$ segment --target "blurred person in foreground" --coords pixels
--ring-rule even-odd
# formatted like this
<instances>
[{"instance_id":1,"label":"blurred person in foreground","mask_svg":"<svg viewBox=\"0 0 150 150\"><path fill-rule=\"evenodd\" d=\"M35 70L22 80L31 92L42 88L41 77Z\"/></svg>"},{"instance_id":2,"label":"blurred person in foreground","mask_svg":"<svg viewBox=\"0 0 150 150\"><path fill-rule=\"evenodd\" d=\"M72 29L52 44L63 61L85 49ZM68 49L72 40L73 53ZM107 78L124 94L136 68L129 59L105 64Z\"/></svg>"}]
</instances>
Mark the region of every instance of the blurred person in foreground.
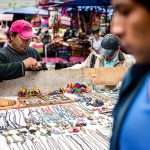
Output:
<instances>
[{"instance_id":1,"label":"blurred person in foreground","mask_svg":"<svg viewBox=\"0 0 150 150\"><path fill-rule=\"evenodd\" d=\"M119 100L115 108L113 113L114 117L114 122L112 135L111 139L110 150L149 150L150 148L150 104L150 2L147 0L111 0L115 10L112 22L112 27L111 29L112 33L118 35L121 39L123 46L130 50L130 52L135 56L136 60L136 64L129 70L124 79L120 92Z\"/></svg>"},{"instance_id":2,"label":"blurred person in foreground","mask_svg":"<svg viewBox=\"0 0 150 150\"><path fill-rule=\"evenodd\" d=\"M9 40L9 44L5 47L1 49L0 50L0 81L4 80L15 79L19 77L21 77L25 75L25 71L28 70L45 70L47 69L41 58L37 51L34 49L35 48L29 47L29 45L31 41L35 36L32 31L32 28L30 23L24 20L17 20L11 25L10 30L6 33Z\"/></svg>"},{"instance_id":3,"label":"blurred person in foreground","mask_svg":"<svg viewBox=\"0 0 150 150\"><path fill-rule=\"evenodd\" d=\"M84 67L93 68L98 68L103 67L108 68L120 66L127 67L129 67L135 63L135 59L130 55L124 54L120 49L120 41L118 37L112 34L108 34L104 36L101 43L101 49L100 54L96 53L95 51L90 53L90 54L85 61L86 62L83 62Z\"/></svg>"}]
</instances>

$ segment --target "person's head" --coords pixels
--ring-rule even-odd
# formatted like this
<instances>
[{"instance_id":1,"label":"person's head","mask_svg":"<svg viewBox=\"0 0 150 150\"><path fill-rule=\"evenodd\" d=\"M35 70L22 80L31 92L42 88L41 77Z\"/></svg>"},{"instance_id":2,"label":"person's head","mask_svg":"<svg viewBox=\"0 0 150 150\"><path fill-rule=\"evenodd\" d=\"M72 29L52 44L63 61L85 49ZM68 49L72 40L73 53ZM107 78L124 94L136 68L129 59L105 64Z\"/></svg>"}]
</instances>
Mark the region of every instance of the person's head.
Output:
<instances>
[{"instance_id":1,"label":"person's head","mask_svg":"<svg viewBox=\"0 0 150 150\"><path fill-rule=\"evenodd\" d=\"M66 31L68 33L70 33L70 29L68 27Z\"/></svg>"},{"instance_id":2,"label":"person's head","mask_svg":"<svg viewBox=\"0 0 150 150\"><path fill-rule=\"evenodd\" d=\"M114 5L115 9L114 16L112 22L112 27L111 29L112 33L118 35L121 39L122 45L126 47L125 48L129 49L130 51L135 57L138 63L149 63L150 61L150 2L147 0L112 0L112 4Z\"/></svg>"},{"instance_id":3,"label":"person's head","mask_svg":"<svg viewBox=\"0 0 150 150\"><path fill-rule=\"evenodd\" d=\"M32 27L30 23L24 20L18 20L14 22L13 22L8 32L6 33L10 41L10 46L16 50L16 51L20 52L24 52L29 45L33 37L35 37L35 36L32 31Z\"/></svg>"},{"instance_id":4,"label":"person's head","mask_svg":"<svg viewBox=\"0 0 150 150\"><path fill-rule=\"evenodd\" d=\"M49 35L49 31L48 30L44 32L46 33L44 34Z\"/></svg>"},{"instance_id":5,"label":"person's head","mask_svg":"<svg viewBox=\"0 0 150 150\"><path fill-rule=\"evenodd\" d=\"M95 30L93 30L93 34L95 39L98 39L100 35L99 34L99 29Z\"/></svg>"},{"instance_id":6,"label":"person's head","mask_svg":"<svg viewBox=\"0 0 150 150\"><path fill-rule=\"evenodd\" d=\"M107 61L109 61L113 60L113 58L117 55L120 50L120 42L118 37L112 34L108 34L104 36L101 43L102 50L101 48L100 54L104 56Z\"/></svg>"}]
</instances>

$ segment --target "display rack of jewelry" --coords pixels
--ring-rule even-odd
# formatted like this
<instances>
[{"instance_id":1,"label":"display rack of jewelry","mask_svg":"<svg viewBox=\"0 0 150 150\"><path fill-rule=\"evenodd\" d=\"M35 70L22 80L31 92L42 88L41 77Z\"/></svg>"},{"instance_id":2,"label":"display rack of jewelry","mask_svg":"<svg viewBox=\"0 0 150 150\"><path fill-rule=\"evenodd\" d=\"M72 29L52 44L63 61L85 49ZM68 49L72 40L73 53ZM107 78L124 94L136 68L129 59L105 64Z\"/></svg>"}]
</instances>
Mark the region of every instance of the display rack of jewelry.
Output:
<instances>
[{"instance_id":1,"label":"display rack of jewelry","mask_svg":"<svg viewBox=\"0 0 150 150\"><path fill-rule=\"evenodd\" d=\"M19 109L6 110L0 111L0 145L3 145L3 149L8 149L12 150L15 149L31 150L29 149L46 150L48 149L53 150L86 150L90 149L91 150L107 150L109 147L109 139L111 134L112 122L112 118L108 110L112 110L112 106L113 107L117 100L117 93L107 90L98 90L93 92L84 94L75 94L76 98L74 103L55 103L52 105L42 106L40 101L38 102L39 99L34 97L33 100L36 103L32 104L39 107L17 108ZM44 97L40 97L40 100L50 100L49 96L52 97L52 100L57 99L58 95L53 93L48 94L50 95ZM64 96L66 101L71 99ZM63 99L60 95L58 100Z\"/></svg>"},{"instance_id":2,"label":"display rack of jewelry","mask_svg":"<svg viewBox=\"0 0 150 150\"><path fill-rule=\"evenodd\" d=\"M28 107L42 106L53 105L60 104L73 103L74 101L66 97L62 94L50 95L45 94L45 95L30 97L25 98L23 97L18 98L18 100L23 106Z\"/></svg>"}]
</instances>

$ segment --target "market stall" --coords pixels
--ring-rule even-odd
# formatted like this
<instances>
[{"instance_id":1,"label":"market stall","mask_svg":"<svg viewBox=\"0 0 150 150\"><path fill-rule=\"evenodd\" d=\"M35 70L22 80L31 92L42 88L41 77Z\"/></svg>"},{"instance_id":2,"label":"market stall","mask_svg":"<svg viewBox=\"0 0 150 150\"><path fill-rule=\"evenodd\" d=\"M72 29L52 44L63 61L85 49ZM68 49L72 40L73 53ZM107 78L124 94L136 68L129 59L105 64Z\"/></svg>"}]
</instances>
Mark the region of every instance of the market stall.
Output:
<instances>
[{"instance_id":1,"label":"market stall","mask_svg":"<svg viewBox=\"0 0 150 150\"><path fill-rule=\"evenodd\" d=\"M105 69L102 68L98 69L63 70L56 71L36 72L28 72L25 77L8 81L4 81L0 83L0 134L0 144L3 145L3 149L17 149L22 150L31 149L44 150L48 149L69 150L90 149L94 150L98 149L105 150L109 148L109 139L111 135L112 121L111 112L118 98L118 89L113 90L108 89L104 89L100 86L104 85L110 88L115 87L122 78L125 72L125 68L117 68Z\"/></svg>"},{"instance_id":2,"label":"market stall","mask_svg":"<svg viewBox=\"0 0 150 150\"><path fill-rule=\"evenodd\" d=\"M72 0L74 1L70 1L60 4L55 5L58 7L70 7L75 8L77 7L79 9L78 7L86 7L80 12L78 11L76 15L76 17L78 17L80 29L81 27L81 19L83 23L82 31L83 29L85 33L86 32L90 29L97 27L101 30L101 34L103 35L104 34L109 33L110 21L109 17L108 16L110 10L113 10L111 6L110 8L110 1L108 0ZM90 25L88 24L86 24L86 20L85 18L87 14L89 17L89 14L88 14L92 6L97 6L97 8L95 7L93 7L92 17L91 15L89 18L91 22ZM85 12L83 15L83 10L84 12L87 6L91 6L87 8L89 10ZM89 25L90 28L88 28ZM80 20L79 18L80 16Z\"/></svg>"},{"instance_id":3,"label":"market stall","mask_svg":"<svg viewBox=\"0 0 150 150\"><path fill-rule=\"evenodd\" d=\"M108 31L109 25L110 27L108 16L109 12L109 8L110 2L106 0L98 1L97 0L91 1L73 0L75 1L70 1L53 5L53 3L45 3L41 6L47 6L50 13L49 24L48 23L50 37L51 37L52 42L46 44L44 51L45 57L43 60L50 64L51 63L55 64L57 66L58 64L62 65L62 68L69 67L77 63L79 63L83 62L90 53L90 49L92 41L92 31L99 29L100 29L100 33L101 35L105 35Z\"/></svg>"},{"instance_id":4,"label":"market stall","mask_svg":"<svg viewBox=\"0 0 150 150\"><path fill-rule=\"evenodd\" d=\"M7 37L6 37L5 33L8 29L8 22L13 20L14 15L12 14L0 14L0 47L3 47L7 41Z\"/></svg>"}]
</instances>

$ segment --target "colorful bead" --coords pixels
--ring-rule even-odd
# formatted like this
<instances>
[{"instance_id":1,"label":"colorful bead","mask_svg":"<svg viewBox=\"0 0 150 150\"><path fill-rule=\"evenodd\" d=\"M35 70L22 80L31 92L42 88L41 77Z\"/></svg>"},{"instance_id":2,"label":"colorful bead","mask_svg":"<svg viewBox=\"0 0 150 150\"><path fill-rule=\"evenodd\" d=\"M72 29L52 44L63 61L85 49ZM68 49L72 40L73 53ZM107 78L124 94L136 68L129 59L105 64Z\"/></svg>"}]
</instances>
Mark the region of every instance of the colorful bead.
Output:
<instances>
[{"instance_id":1,"label":"colorful bead","mask_svg":"<svg viewBox=\"0 0 150 150\"><path fill-rule=\"evenodd\" d=\"M78 88L73 88L72 91L72 93L76 93L78 90Z\"/></svg>"},{"instance_id":2,"label":"colorful bead","mask_svg":"<svg viewBox=\"0 0 150 150\"><path fill-rule=\"evenodd\" d=\"M86 82L82 82L83 87L85 87L85 88L89 86Z\"/></svg>"},{"instance_id":3,"label":"colorful bead","mask_svg":"<svg viewBox=\"0 0 150 150\"><path fill-rule=\"evenodd\" d=\"M79 132L79 129L74 127L73 130L74 134L75 133Z\"/></svg>"},{"instance_id":4,"label":"colorful bead","mask_svg":"<svg viewBox=\"0 0 150 150\"><path fill-rule=\"evenodd\" d=\"M74 87L79 89L81 86L79 83L75 83Z\"/></svg>"},{"instance_id":5,"label":"colorful bead","mask_svg":"<svg viewBox=\"0 0 150 150\"><path fill-rule=\"evenodd\" d=\"M91 90L91 89L90 86L86 87L86 91L88 94Z\"/></svg>"}]
</instances>

